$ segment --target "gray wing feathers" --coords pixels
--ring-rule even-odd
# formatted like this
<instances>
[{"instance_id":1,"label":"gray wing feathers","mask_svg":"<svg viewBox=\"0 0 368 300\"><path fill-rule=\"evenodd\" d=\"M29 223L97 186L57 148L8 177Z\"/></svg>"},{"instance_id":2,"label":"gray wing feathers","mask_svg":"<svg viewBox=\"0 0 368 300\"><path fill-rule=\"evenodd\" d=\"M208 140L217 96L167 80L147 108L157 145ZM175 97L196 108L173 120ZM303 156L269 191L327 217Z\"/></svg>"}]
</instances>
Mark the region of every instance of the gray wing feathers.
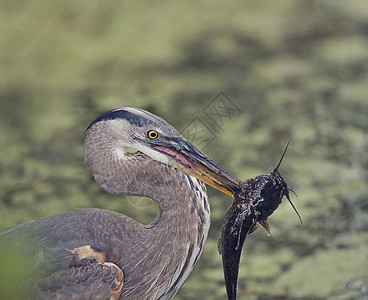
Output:
<instances>
[{"instance_id":1,"label":"gray wing feathers","mask_svg":"<svg viewBox=\"0 0 368 300\"><path fill-rule=\"evenodd\" d=\"M39 289L39 296L43 299L92 299L96 300L113 299L118 299L122 291L123 285L123 273L119 267L113 263L100 263L96 260L83 259L81 265L71 267L61 270L46 278L36 279L37 285Z\"/></svg>"}]
</instances>

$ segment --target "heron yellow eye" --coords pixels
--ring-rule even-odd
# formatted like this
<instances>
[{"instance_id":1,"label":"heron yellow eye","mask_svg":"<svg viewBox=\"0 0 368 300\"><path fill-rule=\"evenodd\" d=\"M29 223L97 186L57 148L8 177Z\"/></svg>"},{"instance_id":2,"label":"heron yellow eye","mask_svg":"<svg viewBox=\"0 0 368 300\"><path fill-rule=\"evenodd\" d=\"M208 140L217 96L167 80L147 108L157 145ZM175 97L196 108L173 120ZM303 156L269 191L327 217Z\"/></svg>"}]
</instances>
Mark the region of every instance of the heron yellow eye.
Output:
<instances>
[{"instance_id":1,"label":"heron yellow eye","mask_svg":"<svg viewBox=\"0 0 368 300\"><path fill-rule=\"evenodd\" d=\"M158 132L154 130L150 130L147 132L147 136L151 139L156 139L158 136Z\"/></svg>"}]
</instances>

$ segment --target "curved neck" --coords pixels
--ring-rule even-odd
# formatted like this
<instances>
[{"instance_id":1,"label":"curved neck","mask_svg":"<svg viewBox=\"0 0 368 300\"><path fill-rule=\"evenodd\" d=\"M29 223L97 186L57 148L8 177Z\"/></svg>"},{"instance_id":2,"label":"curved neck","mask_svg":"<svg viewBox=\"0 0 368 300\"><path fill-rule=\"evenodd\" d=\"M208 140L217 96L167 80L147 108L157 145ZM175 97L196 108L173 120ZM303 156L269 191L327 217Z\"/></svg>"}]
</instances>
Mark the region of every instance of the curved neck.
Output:
<instances>
[{"instance_id":1,"label":"curved neck","mask_svg":"<svg viewBox=\"0 0 368 300\"><path fill-rule=\"evenodd\" d=\"M127 298L131 297L136 299L142 291L142 300L144 291L155 288L150 294L173 296L183 283L196 263L206 239L209 227L209 208L204 184L180 171L163 163L157 162L143 154L130 154L119 148L116 140L109 138L109 134L103 134L105 129L101 128L96 129L99 124L95 124L88 133L85 144L85 163L97 182L102 188L110 193L136 195L148 197L159 203L159 214L152 224L144 226L130 219L126 219L120 226L121 234L117 237L120 241L120 252L124 254L134 251L132 255L117 254L120 263L124 268L125 283L123 295ZM145 275L146 270L150 270L150 276ZM158 280L164 284L154 284ZM129 262L125 258L129 256Z\"/></svg>"},{"instance_id":2,"label":"curved neck","mask_svg":"<svg viewBox=\"0 0 368 300\"><path fill-rule=\"evenodd\" d=\"M179 170L165 164L158 162L139 152L133 154L126 152L124 148L119 147L117 140L111 138L103 124L99 128L97 123L88 133L85 143L85 163L100 187L110 193L124 195L132 195L148 197L159 203L159 214L153 223L147 227L153 228L158 225L164 218L168 224L175 219L177 223L188 222L188 219L196 218L203 210L209 212L206 191L204 184L186 174ZM202 220L206 222L209 220Z\"/></svg>"}]
</instances>

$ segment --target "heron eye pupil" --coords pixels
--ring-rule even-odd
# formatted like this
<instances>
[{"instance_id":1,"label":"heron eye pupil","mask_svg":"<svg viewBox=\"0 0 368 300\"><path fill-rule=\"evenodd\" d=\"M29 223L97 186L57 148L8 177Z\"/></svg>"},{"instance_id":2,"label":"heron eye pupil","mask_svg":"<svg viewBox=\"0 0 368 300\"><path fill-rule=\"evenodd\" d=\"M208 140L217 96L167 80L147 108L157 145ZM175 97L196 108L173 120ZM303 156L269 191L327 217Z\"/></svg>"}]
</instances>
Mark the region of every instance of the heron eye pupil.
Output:
<instances>
[{"instance_id":1,"label":"heron eye pupil","mask_svg":"<svg viewBox=\"0 0 368 300\"><path fill-rule=\"evenodd\" d=\"M147 136L151 139L156 139L158 136L158 132L154 130L151 130L147 132Z\"/></svg>"}]
</instances>

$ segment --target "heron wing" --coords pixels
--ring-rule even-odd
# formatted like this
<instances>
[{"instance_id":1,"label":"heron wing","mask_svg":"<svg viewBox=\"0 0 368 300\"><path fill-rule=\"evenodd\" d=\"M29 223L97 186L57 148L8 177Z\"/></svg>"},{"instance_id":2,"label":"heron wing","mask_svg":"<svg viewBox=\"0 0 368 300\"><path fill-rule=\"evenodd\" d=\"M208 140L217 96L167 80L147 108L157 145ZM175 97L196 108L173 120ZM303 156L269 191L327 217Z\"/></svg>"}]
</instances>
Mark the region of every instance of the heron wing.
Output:
<instances>
[{"instance_id":1,"label":"heron wing","mask_svg":"<svg viewBox=\"0 0 368 300\"><path fill-rule=\"evenodd\" d=\"M68 268L60 270L48 277L44 278L35 279L37 285L39 289L39 294L41 298L46 299L111 299L119 299L123 286L123 272L116 264L108 262L101 263L94 259L88 259L86 258L82 260L80 265L68 267Z\"/></svg>"},{"instance_id":2,"label":"heron wing","mask_svg":"<svg viewBox=\"0 0 368 300\"><path fill-rule=\"evenodd\" d=\"M118 299L122 291L123 285L123 271L114 252L119 251L119 244L114 243L116 239L113 234L111 240L109 230L116 223L117 214L109 211L90 209L82 209L43 218L0 231L0 240L3 244L6 255L11 260L15 254L23 261L16 265L18 269L23 262L28 263L24 273L15 279L14 285L20 285L24 282L33 288L28 297L38 299ZM108 228L105 224L110 224Z\"/></svg>"}]
</instances>

